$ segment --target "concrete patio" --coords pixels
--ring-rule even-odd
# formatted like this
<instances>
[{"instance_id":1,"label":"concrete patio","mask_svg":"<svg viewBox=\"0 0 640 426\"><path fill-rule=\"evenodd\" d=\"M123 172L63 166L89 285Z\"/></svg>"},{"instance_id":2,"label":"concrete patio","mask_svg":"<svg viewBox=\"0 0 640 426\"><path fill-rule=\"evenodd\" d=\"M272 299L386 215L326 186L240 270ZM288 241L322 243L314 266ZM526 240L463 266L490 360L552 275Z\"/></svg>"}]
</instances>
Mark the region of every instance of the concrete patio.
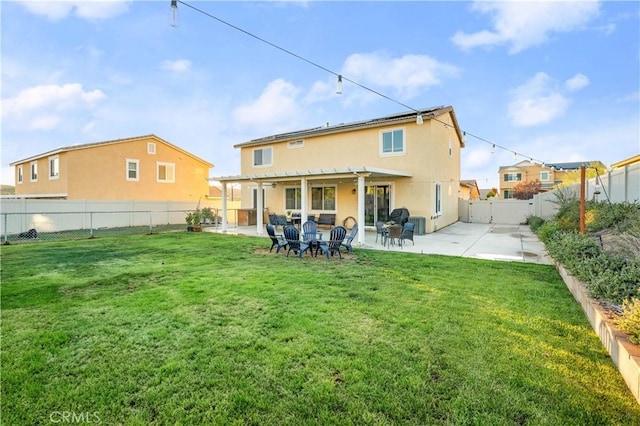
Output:
<instances>
[{"instance_id":1,"label":"concrete patio","mask_svg":"<svg viewBox=\"0 0 640 426\"><path fill-rule=\"evenodd\" d=\"M354 240L354 249L365 249L427 254L436 254L494 260L548 264L552 263L546 252L543 244L527 225L476 224L457 222L428 235L414 235L414 245L408 239L402 247L397 245L381 246L379 237L376 244L376 231L366 231L364 246L357 246ZM227 233L243 235L256 236L256 226L241 227L229 227ZM209 228L209 232L219 232L219 229ZM330 229L321 229L327 236ZM268 238L265 231L261 237Z\"/></svg>"}]
</instances>

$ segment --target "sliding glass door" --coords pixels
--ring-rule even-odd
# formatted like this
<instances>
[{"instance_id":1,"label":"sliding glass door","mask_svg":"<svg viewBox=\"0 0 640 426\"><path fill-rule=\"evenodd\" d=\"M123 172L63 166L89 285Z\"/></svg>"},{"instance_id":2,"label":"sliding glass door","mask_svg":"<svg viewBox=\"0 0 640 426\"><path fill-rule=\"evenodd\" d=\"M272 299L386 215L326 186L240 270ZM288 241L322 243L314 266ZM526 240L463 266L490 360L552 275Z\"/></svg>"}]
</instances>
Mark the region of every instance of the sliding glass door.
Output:
<instances>
[{"instance_id":1,"label":"sliding glass door","mask_svg":"<svg viewBox=\"0 0 640 426\"><path fill-rule=\"evenodd\" d=\"M373 185L365 187L365 226L374 226L377 221L388 221L390 202L390 185Z\"/></svg>"}]
</instances>

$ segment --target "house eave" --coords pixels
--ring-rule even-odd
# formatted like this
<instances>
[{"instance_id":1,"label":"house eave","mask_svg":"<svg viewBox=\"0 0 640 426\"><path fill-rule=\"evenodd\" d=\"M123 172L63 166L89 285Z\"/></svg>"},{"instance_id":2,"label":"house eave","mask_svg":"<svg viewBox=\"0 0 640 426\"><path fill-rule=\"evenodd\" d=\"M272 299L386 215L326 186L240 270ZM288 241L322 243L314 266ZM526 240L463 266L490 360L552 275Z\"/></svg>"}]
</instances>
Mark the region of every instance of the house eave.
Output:
<instances>
[{"instance_id":1,"label":"house eave","mask_svg":"<svg viewBox=\"0 0 640 426\"><path fill-rule=\"evenodd\" d=\"M217 181L225 183L242 182L274 182L292 180L299 180L302 178L325 178L329 177L334 178L360 176L362 175L370 177L412 177L412 173L408 172L363 166L361 167L355 167L309 170L297 170L281 172L272 172L227 176L211 177L208 181Z\"/></svg>"}]
</instances>

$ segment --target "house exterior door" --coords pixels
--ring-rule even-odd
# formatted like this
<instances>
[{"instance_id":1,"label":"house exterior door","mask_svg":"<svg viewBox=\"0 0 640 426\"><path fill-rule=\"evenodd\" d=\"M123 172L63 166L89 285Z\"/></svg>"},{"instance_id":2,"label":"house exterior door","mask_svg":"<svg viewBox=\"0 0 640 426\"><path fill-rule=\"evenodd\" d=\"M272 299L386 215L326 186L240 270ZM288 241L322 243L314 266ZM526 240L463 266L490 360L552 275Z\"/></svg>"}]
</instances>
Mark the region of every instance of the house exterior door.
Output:
<instances>
[{"instance_id":1,"label":"house exterior door","mask_svg":"<svg viewBox=\"0 0 640 426\"><path fill-rule=\"evenodd\" d=\"M390 185L381 185L379 186L374 185L365 187L365 226L375 226L376 221L388 221L390 202Z\"/></svg>"}]
</instances>

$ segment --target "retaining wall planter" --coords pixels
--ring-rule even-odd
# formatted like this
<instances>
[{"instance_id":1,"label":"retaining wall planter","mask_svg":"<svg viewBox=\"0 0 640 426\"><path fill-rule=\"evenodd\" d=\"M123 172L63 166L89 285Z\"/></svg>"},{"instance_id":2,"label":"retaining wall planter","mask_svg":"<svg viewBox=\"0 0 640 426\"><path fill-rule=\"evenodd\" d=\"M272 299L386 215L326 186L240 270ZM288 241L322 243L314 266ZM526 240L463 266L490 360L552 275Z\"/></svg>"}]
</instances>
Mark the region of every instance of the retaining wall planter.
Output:
<instances>
[{"instance_id":1,"label":"retaining wall planter","mask_svg":"<svg viewBox=\"0 0 640 426\"><path fill-rule=\"evenodd\" d=\"M594 330L607 350L629 388L640 404L640 347L630 342L625 334L616 328L609 316L595 300L589 297L585 284L569 273L563 266L556 263L556 267L576 301L580 304Z\"/></svg>"}]
</instances>

